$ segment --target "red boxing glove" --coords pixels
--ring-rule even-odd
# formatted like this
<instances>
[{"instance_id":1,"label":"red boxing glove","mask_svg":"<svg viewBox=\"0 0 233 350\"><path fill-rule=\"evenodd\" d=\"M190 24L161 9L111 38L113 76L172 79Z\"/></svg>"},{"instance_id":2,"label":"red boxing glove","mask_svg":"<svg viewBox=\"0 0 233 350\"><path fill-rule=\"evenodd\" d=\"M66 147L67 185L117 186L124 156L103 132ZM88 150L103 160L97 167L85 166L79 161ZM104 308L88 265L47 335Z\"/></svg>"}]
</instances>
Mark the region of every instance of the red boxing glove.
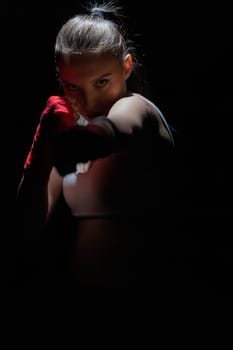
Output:
<instances>
[{"instance_id":1,"label":"red boxing glove","mask_svg":"<svg viewBox=\"0 0 233 350\"><path fill-rule=\"evenodd\" d=\"M41 116L40 121L39 127L42 131L38 130L38 132L43 132L45 137L52 137L56 136L64 131L65 131L76 124L74 116L74 111L69 102L65 96L52 96L48 99L46 107Z\"/></svg>"},{"instance_id":2,"label":"red boxing glove","mask_svg":"<svg viewBox=\"0 0 233 350\"><path fill-rule=\"evenodd\" d=\"M31 148L27 156L26 160L24 164L24 170L31 168L35 169L37 171L37 175L42 175L43 178L47 178L48 173L49 174L52 167L52 148L53 142L55 137L61 133L76 125L76 122L74 116L74 112L69 102L66 97L62 96L51 96L48 100L45 108L41 115L39 124L38 124L33 140Z\"/></svg>"}]
</instances>

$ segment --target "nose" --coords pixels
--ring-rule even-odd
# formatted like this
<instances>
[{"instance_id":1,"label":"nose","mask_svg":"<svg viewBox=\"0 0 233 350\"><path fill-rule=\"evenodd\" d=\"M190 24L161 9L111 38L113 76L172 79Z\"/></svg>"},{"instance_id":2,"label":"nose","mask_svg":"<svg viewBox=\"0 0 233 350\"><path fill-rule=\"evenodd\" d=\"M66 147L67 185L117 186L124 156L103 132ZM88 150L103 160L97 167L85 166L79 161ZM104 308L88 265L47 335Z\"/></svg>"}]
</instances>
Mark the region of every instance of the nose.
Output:
<instances>
[{"instance_id":1,"label":"nose","mask_svg":"<svg viewBox=\"0 0 233 350\"><path fill-rule=\"evenodd\" d=\"M91 92L85 91L81 90L83 91L79 91L75 96L75 111L80 113L81 115L86 116L92 115L95 111L97 106L97 101L96 96Z\"/></svg>"},{"instance_id":2,"label":"nose","mask_svg":"<svg viewBox=\"0 0 233 350\"><path fill-rule=\"evenodd\" d=\"M68 98L75 112L79 112L80 114L84 114L84 112L86 109L86 96L84 92L79 89L79 90L74 93L72 93L72 96L68 96Z\"/></svg>"}]
</instances>

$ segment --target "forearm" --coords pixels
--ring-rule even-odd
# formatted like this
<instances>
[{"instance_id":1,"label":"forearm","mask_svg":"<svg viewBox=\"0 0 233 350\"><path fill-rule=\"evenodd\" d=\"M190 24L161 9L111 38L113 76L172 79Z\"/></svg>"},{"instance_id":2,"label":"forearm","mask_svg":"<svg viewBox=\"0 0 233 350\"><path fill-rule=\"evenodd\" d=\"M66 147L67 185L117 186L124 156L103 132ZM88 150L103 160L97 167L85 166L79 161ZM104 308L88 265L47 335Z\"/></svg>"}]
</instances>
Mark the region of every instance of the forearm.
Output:
<instances>
[{"instance_id":1,"label":"forearm","mask_svg":"<svg viewBox=\"0 0 233 350\"><path fill-rule=\"evenodd\" d=\"M48 215L48 188L47 184L43 183L37 183L36 177L31 176L30 172L25 171L23 175L20 183L18 188L16 202L16 209L20 224L23 229L28 231L29 230L39 229L44 227L47 221Z\"/></svg>"},{"instance_id":2,"label":"forearm","mask_svg":"<svg viewBox=\"0 0 233 350\"><path fill-rule=\"evenodd\" d=\"M40 120L33 138L31 148L26 158L24 165L24 170L22 179L18 189L17 198L17 210L19 214L20 221L25 225L32 228L43 227L48 220L50 213L55 204L55 199L59 196L57 188L59 187L58 180L52 181L52 186L51 183L50 178L54 178L52 170L53 168L53 142L56 135L74 126L75 122L73 115L73 111L70 105L64 97L56 96L51 96L47 101L46 106L41 115ZM52 196L51 194L50 188L52 188Z\"/></svg>"}]
</instances>

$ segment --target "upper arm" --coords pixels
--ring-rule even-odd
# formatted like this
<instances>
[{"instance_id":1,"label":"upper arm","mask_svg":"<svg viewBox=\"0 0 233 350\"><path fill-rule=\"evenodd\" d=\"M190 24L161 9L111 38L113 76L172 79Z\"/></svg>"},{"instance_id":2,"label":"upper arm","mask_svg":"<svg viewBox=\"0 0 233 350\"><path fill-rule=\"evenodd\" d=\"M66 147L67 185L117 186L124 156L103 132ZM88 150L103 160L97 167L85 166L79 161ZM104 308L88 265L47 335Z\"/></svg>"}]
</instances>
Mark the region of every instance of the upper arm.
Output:
<instances>
[{"instance_id":1,"label":"upper arm","mask_svg":"<svg viewBox=\"0 0 233 350\"><path fill-rule=\"evenodd\" d=\"M136 96L128 96L130 97L125 97L117 101L113 106L109 112L108 117L114 124L117 129L120 133L132 135L137 128L137 130L143 127L145 121L149 115L150 111L145 101L140 98Z\"/></svg>"},{"instance_id":2,"label":"upper arm","mask_svg":"<svg viewBox=\"0 0 233 350\"><path fill-rule=\"evenodd\" d=\"M158 139L162 140L169 144L173 144L173 138L169 127L165 119L159 109L154 106L153 104L148 102L148 100L136 95L132 95L134 96L125 97L119 100L114 104L109 113L108 117L113 123L119 132L125 135L144 135L145 138L152 139L155 141Z\"/></svg>"}]
</instances>

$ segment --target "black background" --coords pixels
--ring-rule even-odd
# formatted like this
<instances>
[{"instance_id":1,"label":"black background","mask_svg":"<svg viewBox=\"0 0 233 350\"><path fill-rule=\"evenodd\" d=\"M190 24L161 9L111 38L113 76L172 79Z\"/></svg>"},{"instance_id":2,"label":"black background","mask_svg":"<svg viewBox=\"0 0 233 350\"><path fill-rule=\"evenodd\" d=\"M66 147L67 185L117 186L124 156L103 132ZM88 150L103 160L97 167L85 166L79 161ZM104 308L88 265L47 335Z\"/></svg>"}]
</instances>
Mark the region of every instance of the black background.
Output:
<instances>
[{"instance_id":1,"label":"black background","mask_svg":"<svg viewBox=\"0 0 233 350\"><path fill-rule=\"evenodd\" d=\"M166 2L152 4L150 0L139 3L124 1L130 29L142 53L153 98L165 115L168 121L177 130L177 168L171 176L177 187L173 216L174 224L174 235L177 245L176 264L186 264L199 292L203 293L203 286L215 296L221 296L221 302L231 302L232 254L232 136L232 22L230 8L223 3L204 7L200 4L190 3L186 5ZM7 77L4 87L6 94L6 108L4 112L4 120L8 123L6 133L3 128L4 143L3 152L7 151L4 167L7 184L6 206L9 219L6 234L11 234L12 227L11 208L21 174L24 160L30 146L37 122L48 96L56 94L58 88L55 76L53 57L53 47L56 34L62 23L81 9L75 0L48 8L45 4L37 2L26 4L21 2L15 5L8 5L1 15L7 23L6 32L6 42L2 75Z\"/></svg>"}]
</instances>

